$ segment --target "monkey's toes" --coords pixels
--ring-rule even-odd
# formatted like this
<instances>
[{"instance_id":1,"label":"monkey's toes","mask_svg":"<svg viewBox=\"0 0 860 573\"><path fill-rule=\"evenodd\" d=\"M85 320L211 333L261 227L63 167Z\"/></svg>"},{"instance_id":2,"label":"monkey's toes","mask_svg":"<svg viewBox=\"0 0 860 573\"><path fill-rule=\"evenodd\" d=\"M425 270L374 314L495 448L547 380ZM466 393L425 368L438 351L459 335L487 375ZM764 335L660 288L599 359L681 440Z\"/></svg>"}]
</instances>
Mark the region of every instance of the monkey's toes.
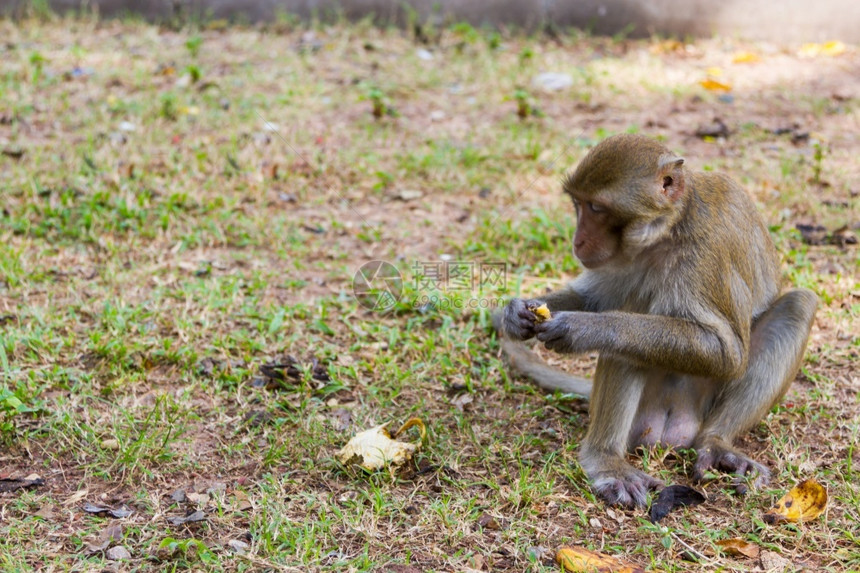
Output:
<instances>
[{"instance_id":1,"label":"monkey's toes","mask_svg":"<svg viewBox=\"0 0 860 573\"><path fill-rule=\"evenodd\" d=\"M711 469L736 475L735 484L740 484L743 480L743 476L753 473L757 474L754 484L755 488L762 486L769 482L770 472L767 467L736 451L731 448L716 445L712 445L697 450L697 460L694 466L694 480L703 481L707 472Z\"/></svg>"},{"instance_id":2,"label":"monkey's toes","mask_svg":"<svg viewBox=\"0 0 860 573\"><path fill-rule=\"evenodd\" d=\"M648 491L662 487L662 482L642 472L632 472L622 476L615 476L611 475L600 477L594 480L594 488L597 494L608 504L622 506L631 508L636 507L642 507L646 505Z\"/></svg>"}]
</instances>

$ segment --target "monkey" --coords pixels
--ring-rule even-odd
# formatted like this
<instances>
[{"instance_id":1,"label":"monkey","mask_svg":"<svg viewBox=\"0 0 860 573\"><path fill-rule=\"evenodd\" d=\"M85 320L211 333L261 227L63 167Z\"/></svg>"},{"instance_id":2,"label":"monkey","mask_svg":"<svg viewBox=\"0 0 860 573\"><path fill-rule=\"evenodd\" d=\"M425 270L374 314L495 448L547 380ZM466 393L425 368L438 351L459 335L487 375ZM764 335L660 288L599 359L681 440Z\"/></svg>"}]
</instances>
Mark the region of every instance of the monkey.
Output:
<instances>
[{"instance_id":1,"label":"monkey","mask_svg":"<svg viewBox=\"0 0 860 573\"><path fill-rule=\"evenodd\" d=\"M585 269L562 289L531 300L515 298L492 316L508 364L547 390L578 394L589 399L589 425L577 459L598 496L613 506L644 506L650 490L661 488L662 482L629 464L625 455L636 448L657 445L696 451L692 477L700 482L711 468L743 476L754 472L757 487L767 482L770 470L733 447L733 440L756 425L783 396L800 368L818 303L816 293L800 287L781 293L780 259L760 215L746 192L726 174L688 170L681 158L657 141L644 135L623 134L610 137L593 147L561 185L572 201L577 219L572 251ZM573 376L549 366L523 342L533 337L557 353L598 353L593 380ZM539 323L530 309L546 303L553 316Z\"/></svg>"}]
</instances>

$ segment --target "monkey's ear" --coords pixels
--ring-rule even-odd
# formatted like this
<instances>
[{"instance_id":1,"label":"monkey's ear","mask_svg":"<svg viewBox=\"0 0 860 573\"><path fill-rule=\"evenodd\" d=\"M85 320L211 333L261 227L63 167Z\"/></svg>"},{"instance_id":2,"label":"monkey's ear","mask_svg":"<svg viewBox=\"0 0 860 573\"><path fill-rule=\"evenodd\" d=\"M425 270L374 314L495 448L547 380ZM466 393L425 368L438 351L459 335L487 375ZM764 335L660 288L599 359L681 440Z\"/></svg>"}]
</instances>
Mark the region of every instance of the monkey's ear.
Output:
<instances>
[{"instance_id":1,"label":"monkey's ear","mask_svg":"<svg viewBox=\"0 0 860 573\"><path fill-rule=\"evenodd\" d=\"M668 155L661 158L659 164L659 173L662 179L662 193L673 202L677 200L684 194L684 180L682 167L685 159L675 156Z\"/></svg>"}]
</instances>

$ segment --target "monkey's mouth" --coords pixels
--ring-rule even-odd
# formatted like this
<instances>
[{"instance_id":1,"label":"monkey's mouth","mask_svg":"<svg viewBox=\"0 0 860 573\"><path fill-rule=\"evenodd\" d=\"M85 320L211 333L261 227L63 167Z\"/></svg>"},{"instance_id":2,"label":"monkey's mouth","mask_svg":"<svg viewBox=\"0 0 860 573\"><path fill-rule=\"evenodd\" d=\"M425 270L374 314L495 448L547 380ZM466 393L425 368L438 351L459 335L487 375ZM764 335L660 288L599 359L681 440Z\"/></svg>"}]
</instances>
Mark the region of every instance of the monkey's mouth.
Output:
<instances>
[{"instance_id":1,"label":"monkey's mouth","mask_svg":"<svg viewBox=\"0 0 860 573\"><path fill-rule=\"evenodd\" d=\"M604 266L612 258L605 256L582 256L577 253L575 254L583 266L588 269L595 269Z\"/></svg>"}]
</instances>

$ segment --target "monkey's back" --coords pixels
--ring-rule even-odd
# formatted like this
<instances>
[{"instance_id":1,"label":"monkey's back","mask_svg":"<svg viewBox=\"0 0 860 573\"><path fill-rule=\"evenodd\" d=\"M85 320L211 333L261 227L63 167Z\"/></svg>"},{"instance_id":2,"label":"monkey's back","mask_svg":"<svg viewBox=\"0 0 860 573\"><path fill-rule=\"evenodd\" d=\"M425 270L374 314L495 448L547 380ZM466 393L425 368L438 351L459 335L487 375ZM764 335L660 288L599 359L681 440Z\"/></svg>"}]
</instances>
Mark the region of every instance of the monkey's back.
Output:
<instances>
[{"instance_id":1,"label":"monkey's back","mask_svg":"<svg viewBox=\"0 0 860 573\"><path fill-rule=\"evenodd\" d=\"M763 220L747 192L731 178L720 173L690 172L688 182L690 204L688 216L690 235L686 240L699 257L698 271L702 273L710 288L715 287L716 298L728 297L732 300L748 300L754 318L764 311L778 295L780 282L780 263L778 254Z\"/></svg>"}]
</instances>

